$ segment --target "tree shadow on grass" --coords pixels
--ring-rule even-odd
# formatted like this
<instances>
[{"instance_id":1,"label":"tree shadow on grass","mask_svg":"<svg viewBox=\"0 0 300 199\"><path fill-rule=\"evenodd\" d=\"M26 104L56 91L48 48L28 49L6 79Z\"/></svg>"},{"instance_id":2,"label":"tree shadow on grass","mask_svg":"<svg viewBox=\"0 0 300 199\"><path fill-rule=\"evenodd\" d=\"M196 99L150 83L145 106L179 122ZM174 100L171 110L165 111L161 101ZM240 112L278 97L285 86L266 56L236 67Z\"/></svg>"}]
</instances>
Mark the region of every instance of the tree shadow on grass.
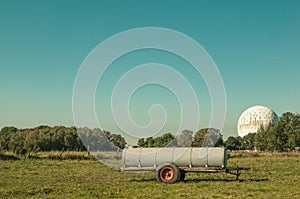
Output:
<instances>
[{"instance_id":1,"label":"tree shadow on grass","mask_svg":"<svg viewBox=\"0 0 300 199\"><path fill-rule=\"evenodd\" d=\"M0 153L0 160L18 160L21 159L13 155L9 155Z\"/></svg>"},{"instance_id":2,"label":"tree shadow on grass","mask_svg":"<svg viewBox=\"0 0 300 199\"><path fill-rule=\"evenodd\" d=\"M237 181L242 182L260 182L269 181L269 179L267 178L263 178L259 179L240 179Z\"/></svg>"},{"instance_id":3,"label":"tree shadow on grass","mask_svg":"<svg viewBox=\"0 0 300 199\"><path fill-rule=\"evenodd\" d=\"M268 181L268 179L267 178L255 179L238 179L240 180L232 179L218 179L207 178L203 179L189 179L182 181L187 183L202 182L259 182Z\"/></svg>"},{"instance_id":4,"label":"tree shadow on grass","mask_svg":"<svg viewBox=\"0 0 300 199\"><path fill-rule=\"evenodd\" d=\"M267 178L255 179L238 179L240 180L232 179L218 179L206 178L204 179L187 179L181 182L185 183L189 183L206 182L261 182L268 181L268 179ZM135 179L131 179L128 181L133 182L149 182L158 181L154 178L137 178Z\"/></svg>"},{"instance_id":5,"label":"tree shadow on grass","mask_svg":"<svg viewBox=\"0 0 300 199\"><path fill-rule=\"evenodd\" d=\"M232 182L237 180L231 179L213 179L207 178L203 179L204 178L200 179L186 179L182 182L188 183L207 182Z\"/></svg>"},{"instance_id":6,"label":"tree shadow on grass","mask_svg":"<svg viewBox=\"0 0 300 199\"><path fill-rule=\"evenodd\" d=\"M133 182L149 182L156 181L156 179L154 178L142 178L138 179L131 179L128 181Z\"/></svg>"}]
</instances>

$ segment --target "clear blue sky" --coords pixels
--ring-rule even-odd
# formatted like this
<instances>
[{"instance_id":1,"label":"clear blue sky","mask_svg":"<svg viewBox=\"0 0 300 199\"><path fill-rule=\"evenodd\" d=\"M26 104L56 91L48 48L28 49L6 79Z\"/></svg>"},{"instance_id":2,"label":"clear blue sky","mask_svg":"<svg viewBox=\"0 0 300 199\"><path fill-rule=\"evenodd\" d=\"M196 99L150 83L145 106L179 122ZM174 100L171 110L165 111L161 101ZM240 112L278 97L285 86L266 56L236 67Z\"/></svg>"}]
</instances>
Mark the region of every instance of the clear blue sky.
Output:
<instances>
[{"instance_id":1,"label":"clear blue sky","mask_svg":"<svg viewBox=\"0 0 300 199\"><path fill-rule=\"evenodd\" d=\"M300 1L295 0L285 1L232 1L111 1L34 1L30 0L24 1L5 0L0 3L0 127L12 125L22 128L40 125L63 125L70 126L74 125L72 113L72 92L76 74L81 64L90 51L102 41L115 34L129 29L143 27L162 27L177 30L193 38L203 46L213 59L220 70L225 86L227 97L227 115L223 132L224 136L237 135L236 126L239 115L248 107L259 104L267 106L274 110L278 115L288 111L296 113L300 112ZM155 103L159 93L164 93L171 99L166 100L174 120L169 126L175 125L177 116L176 101L169 92L163 92L157 87L154 95L148 93L152 89L150 85L140 92L135 94L136 104L131 104L134 118L142 125L147 119L147 114L143 117L141 111L147 112L150 104ZM148 56L136 54L118 61L131 65L136 64L135 56L148 63L153 59L157 62L161 59L172 65L172 61L168 60L168 55L155 56L159 52L149 51ZM208 94L204 92L201 117L205 124L210 118L209 111L204 107L209 107ZM108 116L104 125L108 130L117 131ZM101 100L103 95L100 90L96 96L96 107L104 106ZM113 84L112 80L108 79L108 84ZM100 115L110 114L101 111Z\"/></svg>"}]
</instances>

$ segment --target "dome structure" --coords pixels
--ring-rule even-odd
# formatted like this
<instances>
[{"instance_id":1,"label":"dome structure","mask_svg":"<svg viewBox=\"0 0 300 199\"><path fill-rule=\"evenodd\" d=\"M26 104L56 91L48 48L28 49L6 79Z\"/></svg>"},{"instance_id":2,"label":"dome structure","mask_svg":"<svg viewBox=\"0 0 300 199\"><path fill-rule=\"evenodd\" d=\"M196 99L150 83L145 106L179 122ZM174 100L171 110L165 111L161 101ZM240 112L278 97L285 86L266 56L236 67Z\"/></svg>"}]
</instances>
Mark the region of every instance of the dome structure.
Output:
<instances>
[{"instance_id":1,"label":"dome structure","mask_svg":"<svg viewBox=\"0 0 300 199\"><path fill-rule=\"evenodd\" d=\"M260 106L254 106L249 108L245 111L243 112L239 118L237 126L239 136L243 137L248 134L251 133L256 133L262 125L265 129L269 124L278 122L278 117L276 113L268 107L262 106L258 105Z\"/></svg>"}]
</instances>

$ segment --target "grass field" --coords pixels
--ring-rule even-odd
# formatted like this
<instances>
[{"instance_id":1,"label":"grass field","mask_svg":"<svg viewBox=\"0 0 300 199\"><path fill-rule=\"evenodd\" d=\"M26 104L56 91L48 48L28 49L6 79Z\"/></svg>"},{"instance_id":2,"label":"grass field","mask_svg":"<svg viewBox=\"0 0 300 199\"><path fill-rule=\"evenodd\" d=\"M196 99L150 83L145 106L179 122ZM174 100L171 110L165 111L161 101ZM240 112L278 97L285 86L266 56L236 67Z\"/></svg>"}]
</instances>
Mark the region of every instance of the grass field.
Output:
<instances>
[{"instance_id":1,"label":"grass field","mask_svg":"<svg viewBox=\"0 0 300 199\"><path fill-rule=\"evenodd\" d=\"M184 182L180 182L176 184L169 185L157 183L154 173L121 173L112 171L98 161L92 160L55 160L43 159L11 160L0 160L0 198L140 198L244 198L300 198L300 156L280 155L270 155L262 157L248 157L232 158L228 160L228 166L235 166L236 163L240 166L251 167L251 171L244 171L239 182L235 181L235 177L225 173L211 174L206 174L188 173Z\"/></svg>"}]
</instances>

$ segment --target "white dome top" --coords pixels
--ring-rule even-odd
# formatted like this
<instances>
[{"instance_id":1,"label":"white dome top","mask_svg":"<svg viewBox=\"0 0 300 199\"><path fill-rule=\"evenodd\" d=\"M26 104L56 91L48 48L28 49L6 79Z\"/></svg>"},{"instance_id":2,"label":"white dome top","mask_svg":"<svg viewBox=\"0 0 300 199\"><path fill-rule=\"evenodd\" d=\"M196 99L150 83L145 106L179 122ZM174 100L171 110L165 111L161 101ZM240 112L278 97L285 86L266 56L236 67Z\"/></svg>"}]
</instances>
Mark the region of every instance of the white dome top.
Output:
<instances>
[{"instance_id":1,"label":"white dome top","mask_svg":"<svg viewBox=\"0 0 300 199\"><path fill-rule=\"evenodd\" d=\"M262 125L265 129L270 123L275 123L278 121L278 117L274 111L264 106L254 106L249 108L241 114L240 118L239 118L237 127L239 136L243 137L244 136L250 133L256 133Z\"/></svg>"}]
</instances>

